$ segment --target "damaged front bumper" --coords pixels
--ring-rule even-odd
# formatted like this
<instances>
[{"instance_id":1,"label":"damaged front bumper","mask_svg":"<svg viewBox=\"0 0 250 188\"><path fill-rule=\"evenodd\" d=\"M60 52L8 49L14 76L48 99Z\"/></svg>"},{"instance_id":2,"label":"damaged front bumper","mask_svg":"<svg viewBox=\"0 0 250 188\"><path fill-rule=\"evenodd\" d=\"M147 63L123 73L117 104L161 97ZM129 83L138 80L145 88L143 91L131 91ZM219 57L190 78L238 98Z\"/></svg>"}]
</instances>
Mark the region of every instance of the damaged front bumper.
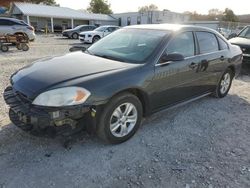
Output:
<instances>
[{"instance_id":1,"label":"damaged front bumper","mask_svg":"<svg viewBox=\"0 0 250 188\"><path fill-rule=\"evenodd\" d=\"M77 132L85 128L87 124L95 124L95 113L96 111L93 107L80 105L68 107L43 107L32 105L32 101L29 100L26 96L21 93L17 91L11 86L10 86L5 89L4 93L4 97L5 101L10 107L9 115L12 122L17 126L23 130L31 133L35 135L41 136L45 135L48 136L53 137L57 135L69 135L73 133Z\"/></svg>"}]
</instances>

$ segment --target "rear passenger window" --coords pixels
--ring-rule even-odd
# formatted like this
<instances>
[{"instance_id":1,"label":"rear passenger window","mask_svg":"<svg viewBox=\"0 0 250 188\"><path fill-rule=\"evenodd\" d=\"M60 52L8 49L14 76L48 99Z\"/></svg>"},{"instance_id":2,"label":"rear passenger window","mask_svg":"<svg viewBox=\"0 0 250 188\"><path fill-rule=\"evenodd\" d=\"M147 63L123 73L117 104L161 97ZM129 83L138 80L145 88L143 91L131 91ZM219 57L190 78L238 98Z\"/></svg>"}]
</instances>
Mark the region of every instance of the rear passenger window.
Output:
<instances>
[{"instance_id":1,"label":"rear passenger window","mask_svg":"<svg viewBox=\"0 0 250 188\"><path fill-rule=\"evenodd\" d=\"M224 50L228 49L228 45L224 40L219 37L218 38L219 43L220 47L220 50Z\"/></svg>"},{"instance_id":2,"label":"rear passenger window","mask_svg":"<svg viewBox=\"0 0 250 188\"><path fill-rule=\"evenodd\" d=\"M200 51L201 54L211 53L214 52L219 51L219 47L218 42L214 34L207 32L196 32L197 38L199 43Z\"/></svg>"},{"instance_id":3,"label":"rear passenger window","mask_svg":"<svg viewBox=\"0 0 250 188\"><path fill-rule=\"evenodd\" d=\"M194 56L195 52L195 50L193 34L192 32L184 32L186 33L182 33L177 36L171 41L170 42L167 48L167 54L177 53L181 54L185 57L189 57Z\"/></svg>"},{"instance_id":4,"label":"rear passenger window","mask_svg":"<svg viewBox=\"0 0 250 188\"><path fill-rule=\"evenodd\" d=\"M10 24L11 23L7 20L4 19L0 20L0 25L5 26L9 26Z\"/></svg>"}]
</instances>

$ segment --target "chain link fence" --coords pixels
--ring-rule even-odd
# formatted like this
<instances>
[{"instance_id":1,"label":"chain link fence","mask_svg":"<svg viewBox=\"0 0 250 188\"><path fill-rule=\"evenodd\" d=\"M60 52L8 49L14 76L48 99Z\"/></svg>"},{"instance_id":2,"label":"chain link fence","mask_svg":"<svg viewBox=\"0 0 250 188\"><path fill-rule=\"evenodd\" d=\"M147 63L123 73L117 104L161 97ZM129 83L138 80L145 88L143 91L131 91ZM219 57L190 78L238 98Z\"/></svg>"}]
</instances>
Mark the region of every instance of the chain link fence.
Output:
<instances>
[{"instance_id":1,"label":"chain link fence","mask_svg":"<svg viewBox=\"0 0 250 188\"><path fill-rule=\"evenodd\" d=\"M218 30L225 38L229 39L238 35L242 29L248 25L250 25L250 23L233 22L219 22Z\"/></svg>"}]
</instances>

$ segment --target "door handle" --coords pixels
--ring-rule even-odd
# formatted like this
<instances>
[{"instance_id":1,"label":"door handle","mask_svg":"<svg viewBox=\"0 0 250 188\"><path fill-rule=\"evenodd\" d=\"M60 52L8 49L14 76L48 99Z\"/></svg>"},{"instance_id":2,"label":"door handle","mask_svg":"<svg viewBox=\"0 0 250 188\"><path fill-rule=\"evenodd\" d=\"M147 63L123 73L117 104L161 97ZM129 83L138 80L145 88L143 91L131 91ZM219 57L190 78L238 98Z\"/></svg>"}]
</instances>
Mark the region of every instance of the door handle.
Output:
<instances>
[{"instance_id":1,"label":"door handle","mask_svg":"<svg viewBox=\"0 0 250 188\"><path fill-rule=\"evenodd\" d=\"M222 55L220 58L221 61L224 61L225 59L224 55L223 57Z\"/></svg>"},{"instance_id":2,"label":"door handle","mask_svg":"<svg viewBox=\"0 0 250 188\"><path fill-rule=\"evenodd\" d=\"M193 62L188 66L192 69L196 69L194 68L198 67L198 64Z\"/></svg>"}]
</instances>

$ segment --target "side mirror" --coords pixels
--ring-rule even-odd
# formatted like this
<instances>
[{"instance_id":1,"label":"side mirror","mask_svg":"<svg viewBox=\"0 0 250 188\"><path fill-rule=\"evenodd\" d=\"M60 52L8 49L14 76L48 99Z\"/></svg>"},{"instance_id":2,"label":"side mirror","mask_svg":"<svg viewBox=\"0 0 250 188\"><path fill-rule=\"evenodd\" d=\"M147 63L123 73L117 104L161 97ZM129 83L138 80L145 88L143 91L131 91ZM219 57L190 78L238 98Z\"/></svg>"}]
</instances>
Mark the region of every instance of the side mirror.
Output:
<instances>
[{"instance_id":1,"label":"side mirror","mask_svg":"<svg viewBox=\"0 0 250 188\"><path fill-rule=\"evenodd\" d=\"M166 54L162 55L161 60L160 58L160 63L164 63L170 61L183 61L184 60L184 56L181 54L177 53L173 53L171 54Z\"/></svg>"}]
</instances>

